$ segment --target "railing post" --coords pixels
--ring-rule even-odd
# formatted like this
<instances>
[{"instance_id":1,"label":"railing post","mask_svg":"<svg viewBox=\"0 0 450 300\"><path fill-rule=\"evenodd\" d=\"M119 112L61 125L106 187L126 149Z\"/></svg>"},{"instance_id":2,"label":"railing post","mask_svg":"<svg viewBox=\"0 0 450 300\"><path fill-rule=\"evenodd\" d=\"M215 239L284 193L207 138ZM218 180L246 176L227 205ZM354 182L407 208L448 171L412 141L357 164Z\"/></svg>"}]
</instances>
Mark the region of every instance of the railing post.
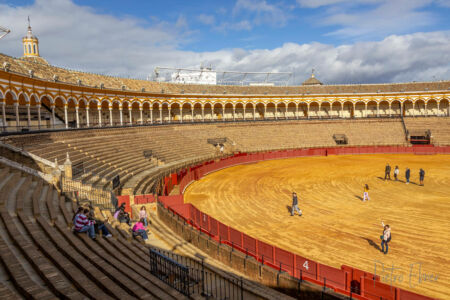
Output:
<instances>
[{"instance_id":1,"label":"railing post","mask_svg":"<svg viewBox=\"0 0 450 300\"><path fill-rule=\"evenodd\" d=\"M241 296L241 300L245 299L244 298L243 293L244 295L243 286L243 280L241 276L240 279L240 284Z\"/></svg>"},{"instance_id":2,"label":"railing post","mask_svg":"<svg viewBox=\"0 0 450 300\"><path fill-rule=\"evenodd\" d=\"M205 292L204 285L205 285L204 278L205 280L204 267L204 261L202 258L201 262L201 266L202 270L201 268L202 276L202 293L204 296Z\"/></svg>"}]
</instances>

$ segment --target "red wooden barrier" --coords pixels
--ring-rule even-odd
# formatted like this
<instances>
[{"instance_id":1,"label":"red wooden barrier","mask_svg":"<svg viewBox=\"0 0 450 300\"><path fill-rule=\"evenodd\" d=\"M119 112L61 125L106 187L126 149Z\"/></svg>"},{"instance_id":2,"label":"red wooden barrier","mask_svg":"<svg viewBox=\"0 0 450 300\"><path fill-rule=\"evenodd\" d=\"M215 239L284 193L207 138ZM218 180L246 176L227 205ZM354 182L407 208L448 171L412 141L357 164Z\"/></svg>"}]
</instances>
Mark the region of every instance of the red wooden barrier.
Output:
<instances>
[{"instance_id":1,"label":"red wooden barrier","mask_svg":"<svg viewBox=\"0 0 450 300\"><path fill-rule=\"evenodd\" d=\"M318 267L319 271L318 278L321 282L326 282L326 285L329 285L333 287L338 288L345 290L346 289L347 277L347 272L343 270L334 268L326 265L321 264L320 263Z\"/></svg>"},{"instance_id":2,"label":"red wooden barrier","mask_svg":"<svg viewBox=\"0 0 450 300\"><path fill-rule=\"evenodd\" d=\"M277 247L274 247L275 253L275 265L279 266L279 269L281 266L281 270L282 270L289 273L290 275L294 275L294 254L285 250L281 249Z\"/></svg>"},{"instance_id":3,"label":"red wooden barrier","mask_svg":"<svg viewBox=\"0 0 450 300\"><path fill-rule=\"evenodd\" d=\"M379 300L380 298L388 300L395 300L396 292L396 288L390 285L377 281L371 279L362 277L361 280L361 295L369 299Z\"/></svg>"},{"instance_id":4,"label":"red wooden barrier","mask_svg":"<svg viewBox=\"0 0 450 300\"><path fill-rule=\"evenodd\" d=\"M298 255L296 255L296 277L300 278L300 274L302 278L304 277L316 280L317 278L317 263L313 261Z\"/></svg>"},{"instance_id":5,"label":"red wooden barrier","mask_svg":"<svg viewBox=\"0 0 450 300\"><path fill-rule=\"evenodd\" d=\"M229 227L229 242L237 246L242 248L242 234L240 231L233 229L235 228Z\"/></svg>"},{"instance_id":6,"label":"red wooden barrier","mask_svg":"<svg viewBox=\"0 0 450 300\"><path fill-rule=\"evenodd\" d=\"M209 216L206 214L202 212L200 212L200 226L201 228L207 230L205 231L209 231Z\"/></svg>"},{"instance_id":7,"label":"red wooden barrier","mask_svg":"<svg viewBox=\"0 0 450 300\"><path fill-rule=\"evenodd\" d=\"M246 253L251 255L257 257L257 240L243 233L242 235L243 237L243 247L246 251Z\"/></svg>"},{"instance_id":8,"label":"red wooden barrier","mask_svg":"<svg viewBox=\"0 0 450 300\"><path fill-rule=\"evenodd\" d=\"M261 241L257 240L257 245L258 249L259 259L265 261L263 262L267 262L274 263L273 258L273 246L270 245Z\"/></svg>"},{"instance_id":9,"label":"red wooden barrier","mask_svg":"<svg viewBox=\"0 0 450 300\"><path fill-rule=\"evenodd\" d=\"M210 233L214 236L218 236L219 230L219 225L217 220L211 217L209 217L210 223Z\"/></svg>"},{"instance_id":10,"label":"red wooden barrier","mask_svg":"<svg viewBox=\"0 0 450 300\"><path fill-rule=\"evenodd\" d=\"M191 206L184 204L174 204L176 205L171 205L170 208L172 210L179 215L185 219L185 220L189 220L190 216L190 210Z\"/></svg>"},{"instance_id":11,"label":"red wooden barrier","mask_svg":"<svg viewBox=\"0 0 450 300\"><path fill-rule=\"evenodd\" d=\"M433 298L428 297L404 290L397 288L397 292L396 299L399 300L432 300Z\"/></svg>"},{"instance_id":12,"label":"red wooden barrier","mask_svg":"<svg viewBox=\"0 0 450 300\"><path fill-rule=\"evenodd\" d=\"M218 222L219 226L219 236L222 241L229 241L229 235L228 231L229 227L224 224L220 222Z\"/></svg>"},{"instance_id":13,"label":"red wooden barrier","mask_svg":"<svg viewBox=\"0 0 450 300\"><path fill-rule=\"evenodd\" d=\"M165 207L169 207L172 205L183 204L184 202L183 195L175 195L173 196L161 196L160 195L159 200L164 206Z\"/></svg>"}]
</instances>

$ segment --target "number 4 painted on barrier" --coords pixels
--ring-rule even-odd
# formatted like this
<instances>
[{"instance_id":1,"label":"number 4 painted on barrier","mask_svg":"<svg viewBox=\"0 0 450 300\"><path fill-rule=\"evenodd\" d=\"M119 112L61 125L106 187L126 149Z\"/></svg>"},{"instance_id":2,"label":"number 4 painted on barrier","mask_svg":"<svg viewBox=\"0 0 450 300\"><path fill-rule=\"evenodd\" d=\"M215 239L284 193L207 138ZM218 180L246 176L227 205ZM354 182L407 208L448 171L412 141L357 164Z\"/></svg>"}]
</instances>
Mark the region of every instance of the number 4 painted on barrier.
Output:
<instances>
[{"instance_id":1,"label":"number 4 painted on barrier","mask_svg":"<svg viewBox=\"0 0 450 300\"><path fill-rule=\"evenodd\" d=\"M303 267L307 270L309 270L308 261L306 260L303 265Z\"/></svg>"}]
</instances>

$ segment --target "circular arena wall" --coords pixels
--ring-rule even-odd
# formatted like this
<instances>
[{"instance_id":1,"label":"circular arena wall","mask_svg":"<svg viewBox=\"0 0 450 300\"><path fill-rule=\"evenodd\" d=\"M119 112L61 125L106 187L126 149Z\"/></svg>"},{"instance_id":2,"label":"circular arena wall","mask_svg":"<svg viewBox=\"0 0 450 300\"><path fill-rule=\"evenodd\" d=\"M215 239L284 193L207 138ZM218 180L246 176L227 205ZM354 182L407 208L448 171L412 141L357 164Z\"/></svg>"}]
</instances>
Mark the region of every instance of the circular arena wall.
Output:
<instances>
[{"instance_id":1,"label":"circular arena wall","mask_svg":"<svg viewBox=\"0 0 450 300\"><path fill-rule=\"evenodd\" d=\"M448 155L377 154L352 156L324 156L265 161L231 167L215 172L216 168L210 167L211 174L188 186L184 196L185 202L194 204L203 214L261 241L315 261L338 268L344 264L381 276L381 281L401 288L432 297L447 298L450 290L448 283L450 275L443 260L448 254L448 218L449 210L448 203L450 164ZM388 161L392 166L399 165L402 171L407 167L412 170L411 184L405 184L402 172L399 181L383 181L384 167ZM393 234L388 256L379 251L379 237L382 231L381 220L391 225ZM299 193L299 204L304 216L290 217L291 191ZM207 169L197 173L194 169L188 179L179 183L182 189L194 179L202 177ZM370 187L370 202L361 202L363 186L366 182ZM425 186L418 186L418 170L422 166L426 171ZM309 152L302 155L324 155L319 152ZM285 153L277 158L285 158L289 156ZM244 163L243 159L235 164ZM441 148L441 152L450 150ZM265 159L261 157L253 161Z\"/></svg>"}]
</instances>

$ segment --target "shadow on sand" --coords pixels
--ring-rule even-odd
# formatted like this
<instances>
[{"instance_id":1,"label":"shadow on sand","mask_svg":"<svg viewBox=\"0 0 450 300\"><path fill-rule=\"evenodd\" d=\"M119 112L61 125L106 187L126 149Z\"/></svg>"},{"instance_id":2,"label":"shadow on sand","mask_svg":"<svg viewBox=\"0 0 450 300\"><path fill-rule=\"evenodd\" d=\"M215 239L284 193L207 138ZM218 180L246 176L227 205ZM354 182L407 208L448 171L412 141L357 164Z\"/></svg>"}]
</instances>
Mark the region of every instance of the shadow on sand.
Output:
<instances>
[{"instance_id":1,"label":"shadow on sand","mask_svg":"<svg viewBox=\"0 0 450 300\"><path fill-rule=\"evenodd\" d=\"M371 246L375 248L376 250L381 251L381 247L376 243L372 240L367 238L361 237L362 239L366 240L369 244Z\"/></svg>"}]
</instances>

